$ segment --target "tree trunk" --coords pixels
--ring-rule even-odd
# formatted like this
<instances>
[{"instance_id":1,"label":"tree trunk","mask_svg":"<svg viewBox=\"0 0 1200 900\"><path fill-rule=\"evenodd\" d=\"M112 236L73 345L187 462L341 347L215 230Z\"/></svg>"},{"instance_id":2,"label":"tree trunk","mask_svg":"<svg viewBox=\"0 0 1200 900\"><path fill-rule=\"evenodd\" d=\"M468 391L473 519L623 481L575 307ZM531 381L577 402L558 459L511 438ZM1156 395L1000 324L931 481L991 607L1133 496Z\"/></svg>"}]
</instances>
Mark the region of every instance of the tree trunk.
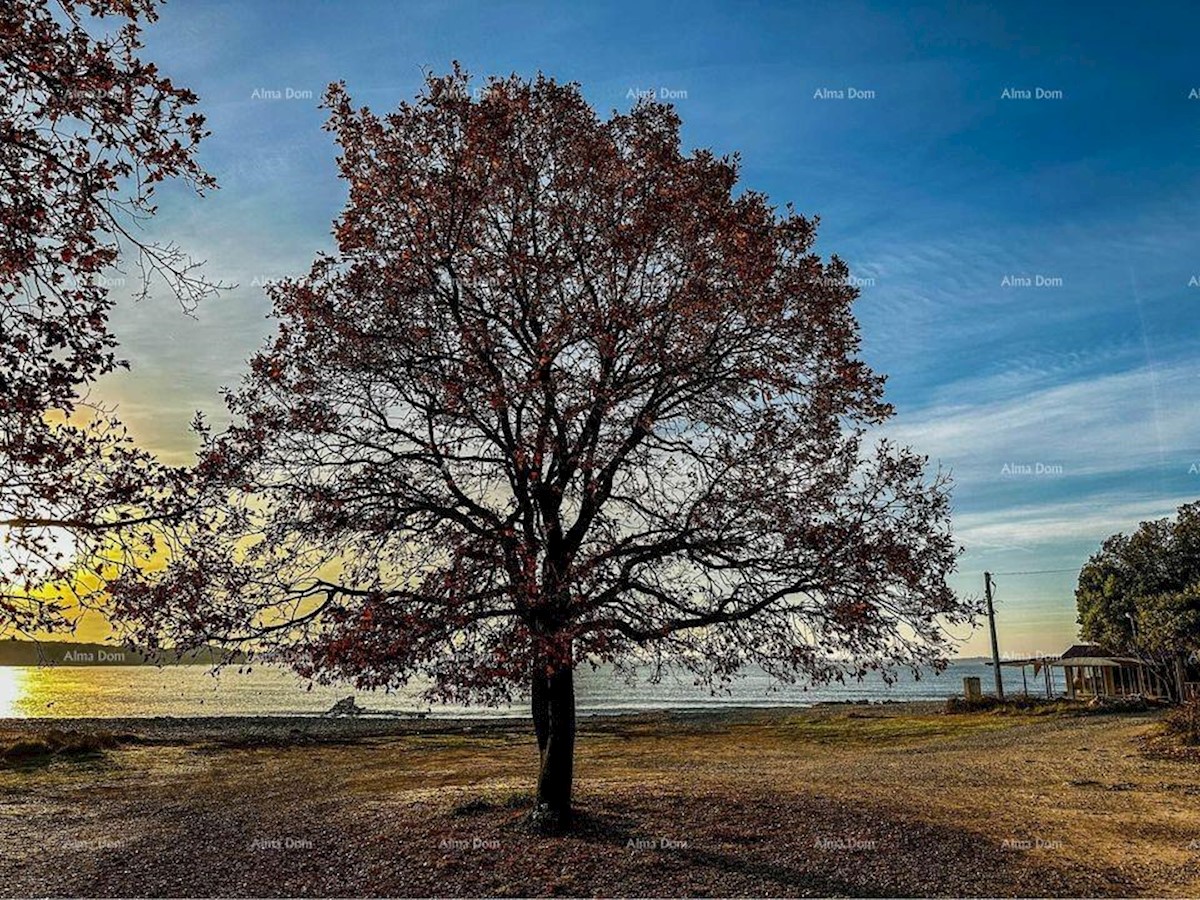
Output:
<instances>
[{"instance_id":1,"label":"tree trunk","mask_svg":"<svg viewBox=\"0 0 1200 900\"><path fill-rule=\"evenodd\" d=\"M573 757L576 725L573 669L567 665L549 676L539 672L534 675L532 686L532 712L540 756L540 767L533 823L544 830L556 830L569 824L571 816L571 797L573 774Z\"/></svg>"}]
</instances>

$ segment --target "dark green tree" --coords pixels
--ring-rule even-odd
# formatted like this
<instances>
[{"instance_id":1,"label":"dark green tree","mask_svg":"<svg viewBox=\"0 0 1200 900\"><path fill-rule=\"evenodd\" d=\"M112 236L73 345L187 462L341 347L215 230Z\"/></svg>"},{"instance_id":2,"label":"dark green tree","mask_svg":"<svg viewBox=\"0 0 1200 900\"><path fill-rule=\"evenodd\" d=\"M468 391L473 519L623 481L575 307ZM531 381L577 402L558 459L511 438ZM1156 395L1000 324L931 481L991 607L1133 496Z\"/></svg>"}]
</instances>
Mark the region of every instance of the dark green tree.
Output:
<instances>
[{"instance_id":1,"label":"dark green tree","mask_svg":"<svg viewBox=\"0 0 1200 900\"><path fill-rule=\"evenodd\" d=\"M1105 540L1081 571L1076 592L1076 601L1081 637L1117 652L1139 656L1166 670L1178 655L1200 651L1200 502L1180 506L1175 518L1144 522L1131 535L1117 534Z\"/></svg>"}]
</instances>

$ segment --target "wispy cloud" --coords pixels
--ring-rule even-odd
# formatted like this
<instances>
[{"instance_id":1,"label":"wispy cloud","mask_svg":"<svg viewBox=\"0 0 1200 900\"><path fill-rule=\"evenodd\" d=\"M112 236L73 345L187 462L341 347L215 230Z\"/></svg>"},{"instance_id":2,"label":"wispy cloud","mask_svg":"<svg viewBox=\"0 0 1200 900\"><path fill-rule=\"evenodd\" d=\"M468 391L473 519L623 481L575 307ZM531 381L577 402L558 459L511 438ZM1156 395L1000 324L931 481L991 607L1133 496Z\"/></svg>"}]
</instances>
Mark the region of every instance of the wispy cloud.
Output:
<instances>
[{"instance_id":1,"label":"wispy cloud","mask_svg":"<svg viewBox=\"0 0 1200 900\"><path fill-rule=\"evenodd\" d=\"M1163 474L1185 474L1200 446L1200 438L1194 418L1195 395L1200 386L1195 366L1179 363L1169 366L1150 366L1045 388L1014 397L1012 379L1005 375L959 382L946 392L958 393L959 401L902 414L888 432L898 441L910 444L953 468L960 483L994 483L1005 476L1044 475L1064 480L1124 472L1136 476L1129 489L1145 489L1138 481L1149 470L1159 466L1172 470ZM1037 471L1037 465L1062 468L1053 472ZM1031 474L1013 467L1024 465L1035 467Z\"/></svg>"}]
</instances>

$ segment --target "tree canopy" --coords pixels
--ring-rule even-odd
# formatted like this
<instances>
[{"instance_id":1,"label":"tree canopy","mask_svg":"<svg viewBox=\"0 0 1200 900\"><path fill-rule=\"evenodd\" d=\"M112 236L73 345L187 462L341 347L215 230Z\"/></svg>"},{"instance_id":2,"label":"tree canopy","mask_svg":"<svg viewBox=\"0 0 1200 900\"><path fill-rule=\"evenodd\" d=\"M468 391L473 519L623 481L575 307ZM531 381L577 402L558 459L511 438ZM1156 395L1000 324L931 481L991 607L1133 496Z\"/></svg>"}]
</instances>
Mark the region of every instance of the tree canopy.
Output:
<instances>
[{"instance_id":1,"label":"tree canopy","mask_svg":"<svg viewBox=\"0 0 1200 900\"><path fill-rule=\"evenodd\" d=\"M1131 535L1117 534L1105 540L1081 571L1075 596L1082 637L1116 651L1167 655L1200 650L1200 502L1180 506L1175 518L1144 522Z\"/></svg>"},{"instance_id":2,"label":"tree canopy","mask_svg":"<svg viewBox=\"0 0 1200 900\"><path fill-rule=\"evenodd\" d=\"M281 654L307 675L388 687L423 677L431 698L488 702L531 692L543 760L566 745L566 795L574 717L569 674L578 663L673 664L715 684L753 663L780 679L826 680L944 660L947 626L971 620L976 609L946 586L958 553L949 529L948 481L909 449L868 441L868 430L890 416L881 378L861 360L847 265L815 254L816 222L737 186L739 162L702 150L683 154L675 110L649 101L601 121L574 87L541 77L494 79L477 91L459 70L429 79L423 96L383 117L354 107L344 87L334 84L325 98L350 199L335 228L339 251L271 289L278 332L253 359L243 386L227 397L235 425L206 439L197 471L202 504L165 570L131 580L116 596L116 611L142 641L248 640Z\"/></svg>"},{"instance_id":3,"label":"tree canopy","mask_svg":"<svg viewBox=\"0 0 1200 900\"><path fill-rule=\"evenodd\" d=\"M34 632L67 624L62 598L73 594L76 601L101 585L110 566L154 554L150 536L136 527L178 500L179 476L130 441L117 417L91 400L89 392L99 378L123 366L109 323L117 264L136 266L135 293L148 291L154 277L189 305L214 289L179 247L149 243L137 229L155 211L154 191L161 182L178 178L201 192L215 185L194 159L197 144L205 134L203 117L191 110L197 99L138 56L143 25L157 19L157 0L10 0L0 20L0 352L0 530L6 551L0 570L0 631Z\"/></svg>"}]
</instances>

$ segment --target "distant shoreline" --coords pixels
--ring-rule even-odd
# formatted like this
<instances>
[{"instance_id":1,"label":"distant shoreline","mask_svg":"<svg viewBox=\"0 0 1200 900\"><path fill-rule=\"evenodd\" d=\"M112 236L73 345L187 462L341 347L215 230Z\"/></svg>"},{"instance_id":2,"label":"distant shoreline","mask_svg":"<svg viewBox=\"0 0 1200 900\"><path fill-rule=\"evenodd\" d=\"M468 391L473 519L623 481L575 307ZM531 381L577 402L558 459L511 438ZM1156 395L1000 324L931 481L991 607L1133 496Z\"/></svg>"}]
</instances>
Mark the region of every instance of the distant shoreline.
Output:
<instances>
[{"instance_id":1,"label":"distant shoreline","mask_svg":"<svg viewBox=\"0 0 1200 900\"><path fill-rule=\"evenodd\" d=\"M0 640L0 667L76 667L85 668L108 667L161 667L173 665L227 665L247 662L244 653L227 651L217 646L207 646L179 653L168 649L160 651L157 656L149 656L131 647L117 644L63 640L45 640L37 641L9 638ZM991 658L980 656L951 657L950 664L988 663ZM258 664L275 665L272 661L263 659Z\"/></svg>"},{"instance_id":2,"label":"distant shoreline","mask_svg":"<svg viewBox=\"0 0 1200 900\"><path fill-rule=\"evenodd\" d=\"M212 665L244 662L244 654L230 654L220 648L208 646L180 652L168 649L149 656L129 646L92 642L54 640L36 641L9 639L0 641L0 667L126 667L180 665Z\"/></svg>"}]
</instances>

